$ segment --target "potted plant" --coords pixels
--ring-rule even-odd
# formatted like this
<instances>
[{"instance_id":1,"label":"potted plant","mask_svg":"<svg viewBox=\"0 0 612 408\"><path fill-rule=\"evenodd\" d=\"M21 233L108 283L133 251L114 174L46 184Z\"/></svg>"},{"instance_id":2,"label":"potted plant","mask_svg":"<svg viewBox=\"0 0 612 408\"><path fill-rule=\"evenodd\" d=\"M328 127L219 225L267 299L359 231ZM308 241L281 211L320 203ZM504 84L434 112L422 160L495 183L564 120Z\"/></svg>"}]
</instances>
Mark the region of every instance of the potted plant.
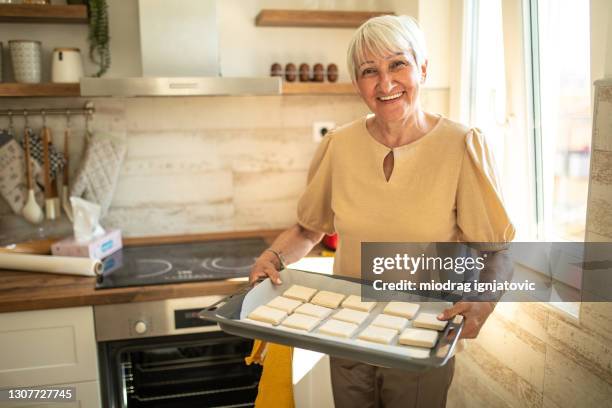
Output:
<instances>
[{"instance_id":1,"label":"potted plant","mask_svg":"<svg viewBox=\"0 0 612 408\"><path fill-rule=\"evenodd\" d=\"M95 76L100 77L107 71L111 63L111 59L109 45L108 10L108 5L106 0L88 0L89 33L88 37L89 43L89 54L90 58L99 68Z\"/></svg>"}]
</instances>

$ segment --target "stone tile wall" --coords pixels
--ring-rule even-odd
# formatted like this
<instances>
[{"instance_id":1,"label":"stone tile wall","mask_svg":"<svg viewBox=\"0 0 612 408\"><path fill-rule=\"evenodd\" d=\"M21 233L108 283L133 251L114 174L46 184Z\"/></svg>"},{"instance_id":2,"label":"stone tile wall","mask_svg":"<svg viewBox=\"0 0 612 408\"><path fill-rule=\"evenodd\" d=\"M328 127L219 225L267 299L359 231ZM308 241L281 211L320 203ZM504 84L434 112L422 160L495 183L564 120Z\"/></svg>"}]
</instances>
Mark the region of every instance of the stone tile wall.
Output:
<instances>
[{"instance_id":1,"label":"stone tile wall","mask_svg":"<svg viewBox=\"0 0 612 408\"><path fill-rule=\"evenodd\" d=\"M367 113L367 107L358 96L345 95L335 96L290 96L103 98L92 98L97 110L90 129L101 132L110 132L124 137L129 149L109 214L104 220L104 226L121 228L125 236L167 235L242 230L251 230L287 227L295 221L296 204L305 184L308 166L317 144L313 141L312 124L316 121L332 121L340 125L351 121ZM87 101L82 98L16 98L0 100L0 109L32 109L83 105ZM0 241L40 234L18 216L12 215L7 205L0 199ZM427 109L448 115L448 88L422 90L422 102ZM71 145L71 174L75 173L84 146L83 139L85 124L83 118L74 117L71 124L74 129ZM62 149L65 117L47 117L47 123L53 133L55 145ZM30 124L35 128L42 126L41 117L31 117ZM17 117L15 125L20 133L24 122ZM59 228L61 222L43 226L48 229Z\"/></svg>"}]
</instances>

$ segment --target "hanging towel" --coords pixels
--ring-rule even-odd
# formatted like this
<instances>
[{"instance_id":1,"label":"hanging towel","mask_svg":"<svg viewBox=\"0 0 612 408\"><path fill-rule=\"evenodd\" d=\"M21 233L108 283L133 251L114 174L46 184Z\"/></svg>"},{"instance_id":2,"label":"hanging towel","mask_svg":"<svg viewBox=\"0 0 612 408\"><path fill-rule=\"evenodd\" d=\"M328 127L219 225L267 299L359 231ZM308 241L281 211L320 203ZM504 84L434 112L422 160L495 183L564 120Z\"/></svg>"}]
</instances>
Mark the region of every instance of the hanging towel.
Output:
<instances>
[{"instance_id":1,"label":"hanging towel","mask_svg":"<svg viewBox=\"0 0 612 408\"><path fill-rule=\"evenodd\" d=\"M116 186L121 166L125 157L127 150L126 142L121 138L117 136L106 134L94 134L88 142L88 146L72 187L71 192L71 196L82 197L89 201L99 204L101 208L101 216L103 216L108 212Z\"/></svg>"},{"instance_id":2,"label":"hanging towel","mask_svg":"<svg viewBox=\"0 0 612 408\"><path fill-rule=\"evenodd\" d=\"M281 408L294 408L294 401L292 375L292 355L293 351L292 347L266 342L259 340L255 340L252 351L250 356L246 357L245 361L247 365L254 363L263 365L263 372L259 384L258 393L255 404L255 408L266 408L270 407Z\"/></svg>"},{"instance_id":3,"label":"hanging towel","mask_svg":"<svg viewBox=\"0 0 612 408\"><path fill-rule=\"evenodd\" d=\"M15 214L20 214L27 200L27 188L25 158L25 153L21 146L9 133L2 131L0 134L0 193L9 205ZM35 160L31 160L32 166L32 174L34 179L42 183L42 171L40 166ZM40 189L34 182L33 187L36 194L37 202L41 205L44 200Z\"/></svg>"},{"instance_id":4,"label":"hanging towel","mask_svg":"<svg viewBox=\"0 0 612 408\"><path fill-rule=\"evenodd\" d=\"M62 171L65 165L66 161L62 153L58 152L50 140L49 145L50 171L52 180L55 180ZM38 164L44 165L43 154L43 142L42 137L30 128L26 129L29 135L30 151L31 157L35 159ZM21 143L21 147L25 149L24 141L22 139Z\"/></svg>"}]
</instances>

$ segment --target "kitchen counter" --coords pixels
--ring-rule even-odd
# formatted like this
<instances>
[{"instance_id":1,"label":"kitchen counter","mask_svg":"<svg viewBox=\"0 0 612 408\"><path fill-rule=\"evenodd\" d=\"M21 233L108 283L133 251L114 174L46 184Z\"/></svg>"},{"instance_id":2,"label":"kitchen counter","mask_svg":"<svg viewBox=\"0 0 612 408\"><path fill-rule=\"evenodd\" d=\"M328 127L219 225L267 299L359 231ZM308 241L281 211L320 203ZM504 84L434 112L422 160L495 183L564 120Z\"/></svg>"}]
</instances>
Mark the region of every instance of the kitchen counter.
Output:
<instances>
[{"instance_id":1,"label":"kitchen counter","mask_svg":"<svg viewBox=\"0 0 612 408\"><path fill-rule=\"evenodd\" d=\"M95 278L88 277L42 273L0 271L0 313L33 310L119 303L139 302L172 298L202 296L215 294L219 295L230 294L239 290L247 284L246 278L242 279L191 283L169 284L99 290L95 290Z\"/></svg>"},{"instance_id":2,"label":"kitchen counter","mask_svg":"<svg viewBox=\"0 0 612 408\"><path fill-rule=\"evenodd\" d=\"M201 282L157 285L99 290L95 290L95 278L69 275L0 270L0 313L33 310L119 303L140 302L173 298L231 294L247 286L247 278ZM164 243L173 243L256 237L261 237L271 243L281 231L277 230L203 234L175 237L124 238L124 245L148 245ZM316 247L313 252L321 252Z\"/></svg>"}]
</instances>

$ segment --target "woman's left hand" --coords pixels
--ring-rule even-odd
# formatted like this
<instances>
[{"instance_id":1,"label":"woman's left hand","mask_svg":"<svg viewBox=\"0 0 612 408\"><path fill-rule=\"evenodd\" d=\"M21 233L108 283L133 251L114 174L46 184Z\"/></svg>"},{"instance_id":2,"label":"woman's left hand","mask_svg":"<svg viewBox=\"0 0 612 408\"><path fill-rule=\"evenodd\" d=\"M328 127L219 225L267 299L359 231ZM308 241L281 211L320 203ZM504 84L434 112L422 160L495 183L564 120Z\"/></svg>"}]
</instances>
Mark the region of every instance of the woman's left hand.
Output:
<instances>
[{"instance_id":1,"label":"woman's left hand","mask_svg":"<svg viewBox=\"0 0 612 408\"><path fill-rule=\"evenodd\" d=\"M451 307L443 311L438 317L439 320L452 320L457 315L463 315L465 322L460 338L476 338L480 330L495 307L495 302L468 302L460 301Z\"/></svg>"}]
</instances>

